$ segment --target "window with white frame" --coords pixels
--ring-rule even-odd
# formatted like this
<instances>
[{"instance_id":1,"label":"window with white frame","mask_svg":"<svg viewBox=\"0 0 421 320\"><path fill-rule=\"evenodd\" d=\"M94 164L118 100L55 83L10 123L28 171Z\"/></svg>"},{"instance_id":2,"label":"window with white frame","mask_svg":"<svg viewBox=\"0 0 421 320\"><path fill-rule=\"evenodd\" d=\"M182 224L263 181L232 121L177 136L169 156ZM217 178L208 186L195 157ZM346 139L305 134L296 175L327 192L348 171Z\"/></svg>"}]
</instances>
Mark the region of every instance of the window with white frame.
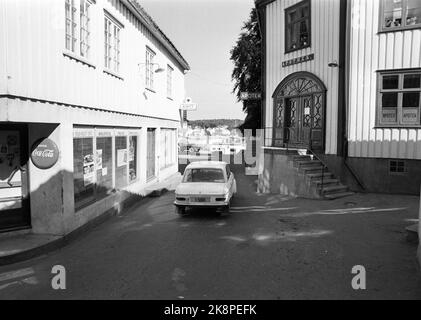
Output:
<instances>
[{"instance_id":1,"label":"window with white frame","mask_svg":"<svg viewBox=\"0 0 421 320\"><path fill-rule=\"evenodd\" d=\"M90 10L92 3L90 0L65 0L65 48L73 53L77 54L85 58L89 58L90 44L90 36L91 32L90 27L91 27L90 22L91 19L90 14Z\"/></svg>"},{"instance_id":2,"label":"window with white frame","mask_svg":"<svg viewBox=\"0 0 421 320\"><path fill-rule=\"evenodd\" d=\"M379 72L378 79L378 110L377 125L390 127L403 126L418 127L421 125L420 120L421 98L421 69L410 69L402 71L396 70Z\"/></svg>"},{"instance_id":3,"label":"window with white frame","mask_svg":"<svg viewBox=\"0 0 421 320\"><path fill-rule=\"evenodd\" d=\"M90 48L90 33L91 35L90 26L90 19L91 21L90 12L90 8L91 4L89 1L85 0L80 0L80 53L82 57L84 57L89 58Z\"/></svg>"},{"instance_id":4,"label":"window with white frame","mask_svg":"<svg viewBox=\"0 0 421 320\"><path fill-rule=\"evenodd\" d=\"M77 9L75 5L75 0L66 0L65 3L65 20L66 18L65 27L65 45L66 49L75 52L77 43L77 36L76 31L77 33Z\"/></svg>"},{"instance_id":5,"label":"window with white frame","mask_svg":"<svg viewBox=\"0 0 421 320\"><path fill-rule=\"evenodd\" d=\"M381 0L380 13L381 20L380 23L380 31L389 31L407 29L417 28L421 28L421 4L420 0Z\"/></svg>"},{"instance_id":6,"label":"window with white frame","mask_svg":"<svg viewBox=\"0 0 421 320\"><path fill-rule=\"evenodd\" d=\"M154 73L153 69L154 63L154 58L156 54L149 48L146 48L146 52L145 71L145 87L152 90L154 89Z\"/></svg>"},{"instance_id":7,"label":"window with white frame","mask_svg":"<svg viewBox=\"0 0 421 320\"><path fill-rule=\"evenodd\" d=\"M118 73L120 70L120 36L121 26L116 23L114 19L105 14L104 21L104 64L105 68Z\"/></svg>"},{"instance_id":8,"label":"window with white frame","mask_svg":"<svg viewBox=\"0 0 421 320\"><path fill-rule=\"evenodd\" d=\"M167 65L167 96L168 98L172 98L172 86L173 68L169 65Z\"/></svg>"}]
</instances>

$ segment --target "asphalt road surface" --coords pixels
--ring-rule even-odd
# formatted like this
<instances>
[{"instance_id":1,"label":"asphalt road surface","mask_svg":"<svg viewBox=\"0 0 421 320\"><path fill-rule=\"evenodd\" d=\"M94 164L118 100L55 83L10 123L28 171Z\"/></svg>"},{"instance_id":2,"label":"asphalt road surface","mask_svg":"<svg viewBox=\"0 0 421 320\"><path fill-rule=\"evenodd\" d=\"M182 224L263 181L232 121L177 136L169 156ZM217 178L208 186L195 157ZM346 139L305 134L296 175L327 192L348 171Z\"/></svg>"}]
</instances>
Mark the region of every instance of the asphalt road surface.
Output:
<instances>
[{"instance_id":1,"label":"asphalt road surface","mask_svg":"<svg viewBox=\"0 0 421 320\"><path fill-rule=\"evenodd\" d=\"M289 198L278 195L256 195L255 178L244 176L242 165L234 168L239 192L233 201L231 215L219 217L211 211L196 210L186 217L179 217L173 212L173 193L167 193L159 198L147 198L119 216L114 217L85 234L68 246L45 256L21 263L0 268L0 299L239 299L353 299L398 298L421 299L421 279L415 256L416 246L406 243L404 229L409 220L416 218L416 207L407 203L416 203L416 197L399 197L375 195L358 195L332 201L319 201ZM353 275L350 270L356 265L363 265L366 269L366 290L354 290L351 285ZM62 265L66 271L66 290L53 290L51 283L54 276L51 272L54 265Z\"/></svg>"}]
</instances>

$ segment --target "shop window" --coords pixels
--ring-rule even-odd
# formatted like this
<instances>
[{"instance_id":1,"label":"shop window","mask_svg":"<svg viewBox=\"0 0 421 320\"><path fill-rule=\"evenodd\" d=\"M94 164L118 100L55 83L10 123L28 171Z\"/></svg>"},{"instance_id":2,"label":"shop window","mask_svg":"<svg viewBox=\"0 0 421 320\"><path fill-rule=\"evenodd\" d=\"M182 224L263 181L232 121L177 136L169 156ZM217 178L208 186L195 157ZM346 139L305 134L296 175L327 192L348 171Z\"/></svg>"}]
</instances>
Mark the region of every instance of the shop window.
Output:
<instances>
[{"instance_id":1,"label":"shop window","mask_svg":"<svg viewBox=\"0 0 421 320\"><path fill-rule=\"evenodd\" d=\"M381 31L390 31L406 29L421 28L421 2L418 0L382 0L380 8L381 12L381 22L380 20Z\"/></svg>"},{"instance_id":2,"label":"shop window","mask_svg":"<svg viewBox=\"0 0 421 320\"><path fill-rule=\"evenodd\" d=\"M408 71L390 71L380 72L378 78L378 117L377 126L401 127L416 127L420 126L421 91L421 70L410 70Z\"/></svg>"},{"instance_id":3,"label":"shop window","mask_svg":"<svg viewBox=\"0 0 421 320\"><path fill-rule=\"evenodd\" d=\"M95 170L93 150L93 137L83 137L79 138L74 138L73 142L74 158L73 157L74 165L74 196L76 207L78 208L87 204L95 200L95 186L94 181Z\"/></svg>"},{"instance_id":4,"label":"shop window","mask_svg":"<svg viewBox=\"0 0 421 320\"><path fill-rule=\"evenodd\" d=\"M306 48L311 45L311 5L309 0L306 0L286 9L285 10L285 51L286 53Z\"/></svg>"},{"instance_id":5,"label":"shop window","mask_svg":"<svg viewBox=\"0 0 421 320\"><path fill-rule=\"evenodd\" d=\"M129 139L129 181L130 183L136 181L137 179L137 136L130 136Z\"/></svg>"},{"instance_id":6,"label":"shop window","mask_svg":"<svg viewBox=\"0 0 421 320\"><path fill-rule=\"evenodd\" d=\"M137 154L138 146L138 140L137 131L129 132L125 130L116 130L114 134L114 128L102 128L98 129L94 128L74 128L74 135L73 143L74 151L73 155L74 167L74 192L75 206L76 210L88 205L105 197L111 193L115 189L120 189L125 187L130 183L138 180Z\"/></svg>"},{"instance_id":7,"label":"shop window","mask_svg":"<svg viewBox=\"0 0 421 320\"><path fill-rule=\"evenodd\" d=\"M103 197L109 194L113 187L113 174L112 151L112 136L108 137L96 137L96 165L97 179L96 181L97 197Z\"/></svg>"},{"instance_id":8,"label":"shop window","mask_svg":"<svg viewBox=\"0 0 421 320\"><path fill-rule=\"evenodd\" d=\"M122 188L128 185L128 159L127 140L127 136L116 136L115 139L115 150L116 168L116 172L115 183L117 189Z\"/></svg>"},{"instance_id":9,"label":"shop window","mask_svg":"<svg viewBox=\"0 0 421 320\"><path fill-rule=\"evenodd\" d=\"M160 155L161 163L161 169L163 169L171 166L175 164L176 162L176 143L177 145L176 136L176 130L174 129L161 129L161 157Z\"/></svg>"}]
</instances>

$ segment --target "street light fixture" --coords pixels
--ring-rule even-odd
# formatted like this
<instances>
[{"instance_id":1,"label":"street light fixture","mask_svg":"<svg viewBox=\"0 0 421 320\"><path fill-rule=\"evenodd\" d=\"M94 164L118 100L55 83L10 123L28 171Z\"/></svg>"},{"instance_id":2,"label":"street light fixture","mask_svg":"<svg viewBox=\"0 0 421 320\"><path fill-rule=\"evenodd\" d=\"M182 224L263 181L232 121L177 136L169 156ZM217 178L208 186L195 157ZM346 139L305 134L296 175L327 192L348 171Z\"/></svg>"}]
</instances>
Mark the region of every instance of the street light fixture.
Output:
<instances>
[{"instance_id":1,"label":"street light fixture","mask_svg":"<svg viewBox=\"0 0 421 320\"><path fill-rule=\"evenodd\" d=\"M157 73L161 73L165 71L165 69L160 67L161 66L157 63L151 63L148 65L156 65L157 67L157 69L153 72ZM145 65L146 67L146 63L139 63L138 66Z\"/></svg>"}]
</instances>

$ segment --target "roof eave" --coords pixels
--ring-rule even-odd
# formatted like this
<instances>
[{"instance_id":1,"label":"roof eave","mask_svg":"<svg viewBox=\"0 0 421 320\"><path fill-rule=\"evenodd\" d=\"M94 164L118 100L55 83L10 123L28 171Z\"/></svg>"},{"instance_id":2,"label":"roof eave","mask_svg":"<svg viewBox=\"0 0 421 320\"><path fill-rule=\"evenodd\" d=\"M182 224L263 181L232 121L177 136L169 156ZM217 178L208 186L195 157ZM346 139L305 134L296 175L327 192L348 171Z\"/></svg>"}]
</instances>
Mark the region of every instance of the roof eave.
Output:
<instances>
[{"instance_id":1,"label":"roof eave","mask_svg":"<svg viewBox=\"0 0 421 320\"><path fill-rule=\"evenodd\" d=\"M186 60L174 49L172 45L168 43L168 42L154 27L150 25L148 21L132 2L131 0L121 0L126 6L139 20L153 35L170 53L177 61L184 70L185 71L190 70L190 67Z\"/></svg>"}]
</instances>

